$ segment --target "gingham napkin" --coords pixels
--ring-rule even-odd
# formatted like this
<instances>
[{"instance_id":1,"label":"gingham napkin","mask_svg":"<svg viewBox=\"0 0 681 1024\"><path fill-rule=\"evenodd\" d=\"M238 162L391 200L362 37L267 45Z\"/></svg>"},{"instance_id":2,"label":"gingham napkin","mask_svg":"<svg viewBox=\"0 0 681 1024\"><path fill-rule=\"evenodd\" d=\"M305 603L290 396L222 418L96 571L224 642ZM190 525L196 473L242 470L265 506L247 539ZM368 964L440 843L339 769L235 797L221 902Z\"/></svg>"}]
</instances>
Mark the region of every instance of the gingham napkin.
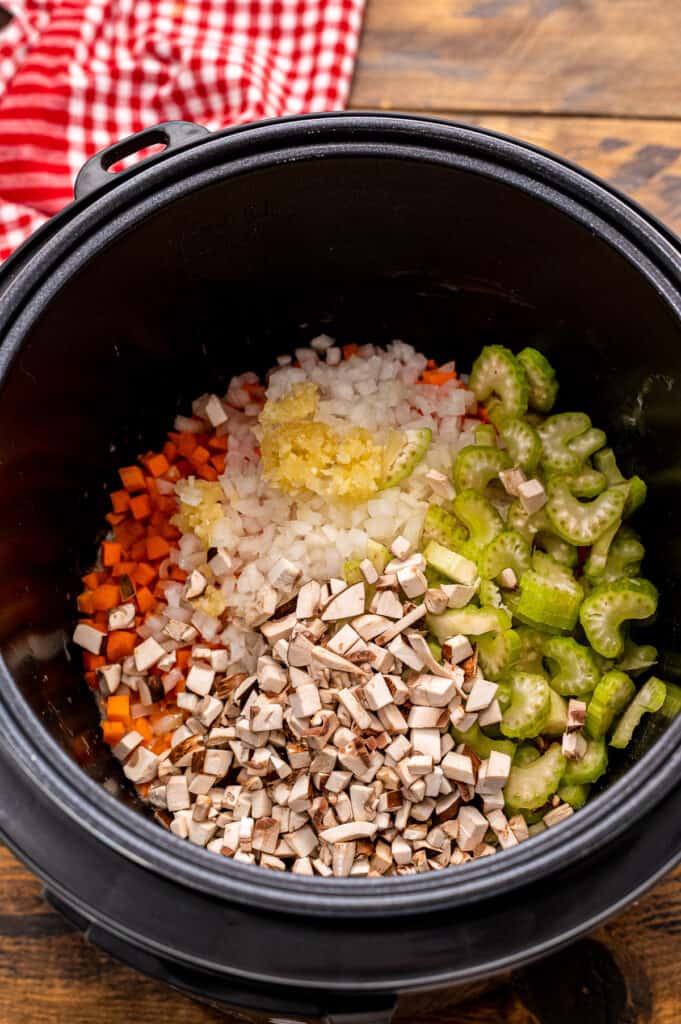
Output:
<instances>
[{"instance_id":1,"label":"gingham napkin","mask_svg":"<svg viewBox=\"0 0 681 1024\"><path fill-rule=\"evenodd\" d=\"M0 33L0 259L5 259L31 232L72 199L73 179L84 161L100 149L125 136L165 120L190 120L214 129L267 117L342 108L347 100L361 28L364 0L1 0L13 19Z\"/></svg>"}]
</instances>

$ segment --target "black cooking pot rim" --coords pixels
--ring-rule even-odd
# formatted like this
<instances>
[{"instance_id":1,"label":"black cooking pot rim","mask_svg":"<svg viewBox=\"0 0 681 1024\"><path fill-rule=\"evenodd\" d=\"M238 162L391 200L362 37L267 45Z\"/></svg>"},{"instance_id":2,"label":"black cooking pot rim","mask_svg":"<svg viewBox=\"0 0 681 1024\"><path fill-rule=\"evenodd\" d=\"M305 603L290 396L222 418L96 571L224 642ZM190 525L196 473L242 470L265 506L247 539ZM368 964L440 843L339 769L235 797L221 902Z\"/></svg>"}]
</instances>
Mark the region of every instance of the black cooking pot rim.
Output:
<instances>
[{"instance_id":1,"label":"black cooking pot rim","mask_svg":"<svg viewBox=\"0 0 681 1024\"><path fill-rule=\"evenodd\" d=\"M501 180L555 206L588 227L638 268L681 320L681 254L678 239L637 206L589 174L538 149L505 136L436 119L380 113L336 114L278 119L208 135L117 176L108 185L63 211L25 243L0 271L0 383L21 346L23 336L41 309L81 264L120 233L184 195L219 179L294 160L344 156L374 156L442 163ZM525 885L587 855L614 838L669 791L681 768L681 719L677 720L634 767L569 821L500 856L426 875L371 880L304 878L271 872L218 857L179 839L117 801L81 771L38 722L14 683L8 667L0 658L0 737L23 769L63 810L123 855L178 882L230 900L288 913L323 915L407 914L464 904Z\"/></svg>"}]
</instances>

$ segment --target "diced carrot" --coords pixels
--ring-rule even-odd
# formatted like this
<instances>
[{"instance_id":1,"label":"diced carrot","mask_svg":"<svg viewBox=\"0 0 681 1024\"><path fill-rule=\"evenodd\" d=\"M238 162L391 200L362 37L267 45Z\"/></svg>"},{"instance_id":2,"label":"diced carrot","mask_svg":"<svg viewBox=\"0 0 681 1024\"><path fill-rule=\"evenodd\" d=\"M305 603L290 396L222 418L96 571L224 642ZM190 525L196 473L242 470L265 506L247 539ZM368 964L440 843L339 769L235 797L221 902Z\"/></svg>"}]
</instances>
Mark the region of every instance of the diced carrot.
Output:
<instances>
[{"instance_id":1,"label":"diced carrot","mask_svg":"<svg viewBox=\"0 0 681 1024\"><path fill-rule=\"evenodd\" d=\"M356 344L348 344L343 346L342 347L343 357L346 361L350 359L357 354L359 350L359 346Z\"/></svg>"},{"instance_id":2,"label":"diced carrot","mask_svg":"<svg viewBox=\"0 0 681 1024\"><path fill-rule=\"evenodd\" d=\"M133 543L130 548L130 556L137 561L144 560L146 557L146 538L141 538Z\"/></svg>"},{"instance_id":3,"label":"diced carrot","mask_svg":"<svg viewBox=\"0 0 681 1024\"><path fill-rule=\"evenodd\" d=\"M436 361L432 359L428 359L427 362L427 366L428 370L437 369L437 365Z\"/></svg>"},{"instance_id":4,"label":"diced carrot","mask_svg":"<svg viewBox=\"0 0 681 1024\"><path fill-rule=\"evenodd\" d=\"M118 743L123 737L125 733L125 726L123 722L119 721L112 721L104 720L101 724L103 738L105 742L112 745Z\"/></svg>"},{"instance_id":5,"label":"diced carrot","mask_svg":"<svg viewBox=\"0 0 681 1024\"><path fill-rule=\"evenodd\" d=\"M210 461L215 469L219 474L224 472L226 463L226 457L224 453L217 453L211 457Z\"/></svg>"},{"instance_id":6,"label":"diced carrot","mask_svg":"<svg viewBox=\"0 0 681 1024\"><path fill-rule=\"evenodd\" d=\"M184 669L188 667L191 654L191 650L187 648L177 650L176 655L176 663L179 668Z\"/></svg>"},{"instance_id":7,"label":"diced carrot","mask_svg":"<svg viewBox=\"0 0 681 1024\"><path fill-rule=\"evenodd\" d=\"M139 586L147 586L154 580L157 574L156 570L152 566L142 561L136 568L132 574L132 577Z\"/></svg>"},{"instance_id":8,"label":"diced carrot","mask_svg":"<svg viewBox=\"0 0 681 1024\"><path fill-rule=\"evenodd\" d=\"M170 572L170 579L179 582L183 582L187 579L187 574L185 570L183 570L176 566L173 566Z\"/></svg>"},{"instance_id":9,"label":"diced carrot","mask_svg":"<svg viewBox=\"0 0 681 1024\"><path fill-rule=\"evenodd\" d=\"M131 500L130 504L133 517L137 520L143 519L149 516L152 511L151 502L148 494L145 493L134 496Z\"/></svg>"},{"instance_id":10,"label":"diced carrot","mask_svg":"<svg viewBox=\"0 0 681 1024\"><path fill-rule=\"evenodd\" d=\"M137 562L131 561L121 561L112 567L111 574L112 578L118 578L123 575L130 575L136 567Z\"/></svg>"},{"instance_id":11,"label":"diced carrot","mask_svg":"<svg viewBox=\"0 0 681 1024\"><path fill-rule=\"evenodd\" d=\"M93 614L95 610L94 605L94 591L90 591L86 590L77 597L77 604L78 610L83 614L89 615Z\"/></svg>"},{"instance_id":12,"label":"diced carrot","mask_svg":"<svg viewBox=\"0 0 681 1024\"><path fill-rule=\"evenodd\" d=\"M253 382L249 381L242 384L241 386L248 394L252 398L260 398L264 396L265 389L260 382Z\"/></svg>"},{"instance_id":13,"label":"diced carrot","mask_svg":"<svg viewBox=\"0 0 681 1024\"><path fill-rule=\"evenodd\" d=\"M151 744L150 748L154 754L160 755L165 751L171 747L171 739L169 735L156 737Z\"/></svg>"},{"instance_id":14,"label":"diced carrot","mask_svg":"<svg viewBox=\"0 0 681 1024\"><path fill-rule=\"evenodd\" d=\"M118 630L109 633L107 640L106 654L108 662L115 662L120 660L133 654L137 638L135 632Z\"/></svg>"},{"instance_id":15,"label":"diced carrot","mask_svg":"<svg viewBox=\"0 0 681 1024\"><path fill-rule=\"evenodd\" d=\"M133 493L144 490L144 474L139 466L134 465L119 469L119 475L126 491Z\"/></svg>"},{"instance_id":16,"label":"diced carrot","mask_svg":"<svg viewBox=\"0 0 681 1024\"><path fill-rule=\"evenodd\" d=\"M111 721L115 721L124 722L130 718L130 697L127 695L113 695L107 698L106 713L106 717Z\"/></svg>"},{"instance_id":17,"label":"diced carrot","mask_svg":"<svg viewBox=\"0 0 681 1024\"><path fill-rule=\"evenodd\" d=\"M176 507L176 499L171 495L160 495L156 502L158 511L166 515L175 513Z\"/></svg>"},{"instance_id":18,"label":"diced carrot","mask_svg":"<svg viewBox=\"0 0 681 1024\"><path fill-rule=\"evenodd\" d=\"M146 552L147 558L151 561L161 559L167 557L170 551L167 541L160 536L155 535L146 538Z\"/></svg>"},{"instance_id":19,"label":"diced carrot","mask_svg":"<svg viewBox=\"0 0 681 1024\"><path fill-rule=\"evenodd\" d=\"M114 513L123 513L129 509L129 495L127 491L123 489L122 489L111 492L110 496L112 507Z\"/></svg>"},{"instance_id":20,"label":"diced carrot","mask_svg":"<svg viewBox=\"0 0 681 1024\"><path fill-rule=\"evenodd\" d=\"M435 386L439 386L449 381L456 380L458 375L453 371L427 370L423 372L421 380L426 384Z\"/></svg>"},{"instance_id":21,"label":"diced carrot","mask_svg":"<svg viewBox=\"0 0 681 1024\"><path fill-rule=\"evenodd\" d=\"M195 435L191 433L181 433L173 436L173 439L177 445L178 453L185 458L192 454L198 443Z\"/></svg>"},{"instance_id":22,"label":"diced carrot","mask_svg":"<svg viewBox=\"0 0 681 1024\"><path fill-rule=\"evenodd\" d=\"M128 518L123 524L115 529L116 540L125 548L129 548L133 542L141 537L145 535L145 529L142 523L136 521Z\"/></svg>"},{"instance_id":23,"label":"diced carrot","mask_svg":"<svg viewBox=\"0 0 681 1024\"><path fill-rule=\"evenodd\" d=\"M92 671L87 671L83 673L86 684L93 690L97 690L98 686L96 673Z\"/></svg>"},{"instance_id":24,"label":"diced carrot","mask_svg":"<svg viewBox=\"0 0 681 1024\"><path fill-rule=\"evenodd\" d=\"M109 524L114 527L118 526L120 523L124 522L127 517L127 513L119 513L109 512L104 517Z\"/></svg>"},{"instance_id":25,"label":"diced carrot","mask_svg":"<svg viewBox=\"0 0 681 1024\"><path fill-rule=\"evenodd\" d=\"M103 667L106 663L106 659L101 655L96 655L85 651L82 656L84 666L87 671L95 671L99 668Z\"/></svg>"},{"instance_id":26,"label":"diced carrot","mask_svg":"<svg viewBox=\"0 0 681 1024\"><path fill-rule=\"evenodd\" d=\"M150 590L146 587L142 587L136 591L136 598L138 607L141 613L144 614L153 608L156 600Z\"/></svg>"},{"instance_id":27,"label":"diced carrot","mask_svg":"<svg viewBox=\"0 0 681 1024\"><path fill-rule=\"evenodd\" d=\"M120 602L120 591L118 585L114 584L102 584L93 592L93 597L94 607L96 611L107 611L117 606Z\"/></svg>"},{"instance_id":28,"label":"diced carrot","mask_svg":"<svg viewBox=\"0 0 681 1024\"><path fill-rule=\"evenodd\" d=\"M97 571L92 571L82 577L82 581L86 588L93 591L99 584L101 582L100 575Z\"/></svg>"},{"instance_id":29,"label":"diced carrot","mask_svg":"<svg viewBox=\"0 0 681 1024\"><path fill-rule=\"evenodd\" d=\"M150 453L141 460L153 478L163 475L169 469L169 463L166 457L163 453Z\"/></svg>"},{"instance_id":30,"label":"diced carrot","mask_svg":"<svg viewBox=\"0 0 681 1024\"><path fill-rule=\"evenodd\" d=\"M478 405L477 413L477 417L484 423L490 423L491 421L485 405Z\"/></svg>"},{"instance_id":31,"label":"diced carrot","mask_svg":"<svg viewBox=\"0 0 681 1024\"><path fill-rule=\"evenodd\" d=\"M141 735L146 743L151 742L153 738L153 733L147 717L138 717L133 722L133 728Z\"/></svg>"},{"instance_id":32,"label":"diced carrot","mask_svg":"<svg viewBox=\"0 0 681 1024\"><path fill-rule=\"evenodd\" d=\"M208 439L207 443L208 447L215 451L226 452L228 449L228 437L225 435L220 435L214 434Z\"/></svg>"},{"instance_id":33,"label":"diced carrot","mask_svg":"<svg viewBox=\"0 0 681 1024\"><path fill-rule=\"evenodd\" d=\"M102 610L98 611L95 611L93 618L93 624L103 632L107 632L108 618L107 611Z\"/></svg>"},{"instance_id":34,"label":"diced carrot","mask_svg":"<svg viewBox=\"0 0 681 1024\"><path fill-rule=\"evenodd\" d=\"M189 457L190 462L195 465L200 465L208 461L210 454L209 450L205 447L201 445L197 445L196 447Z\"/></svg>"},{"instance_id":35,"label":"diced carrot","mask_svg":"<svg viewBox=\"0 0 681 1024\"><path fill-rule=\"evenodd\" d=\"M199 464L196 469L197 476L202 479L213 482L217 480L218 474L216 470L210 464Z\"/></svg>"},{"instance_id":36,"label":"diced carrot","mask_svg":"<svg viewBox=\"0 0 681 1024\"><path fill-rule=\"evenodd\" d=\"M101 546L102 558L102 562L104 566L113 566L121 560L122 554L122 547L120 543L108 541L103 541Z\"/></svg>"},{"instance_id":37,"label":"diced carrot","mask_svg":"<svg viewBox=\"0 0 681 1024\"><path fill-rule=\"evenodd\" d=\"M169 464L171 464L175 461L177 454L177 447L174 442L169 440L164 445L162 450L163 454L166 458Z\"/></svg>"}]
</instances>

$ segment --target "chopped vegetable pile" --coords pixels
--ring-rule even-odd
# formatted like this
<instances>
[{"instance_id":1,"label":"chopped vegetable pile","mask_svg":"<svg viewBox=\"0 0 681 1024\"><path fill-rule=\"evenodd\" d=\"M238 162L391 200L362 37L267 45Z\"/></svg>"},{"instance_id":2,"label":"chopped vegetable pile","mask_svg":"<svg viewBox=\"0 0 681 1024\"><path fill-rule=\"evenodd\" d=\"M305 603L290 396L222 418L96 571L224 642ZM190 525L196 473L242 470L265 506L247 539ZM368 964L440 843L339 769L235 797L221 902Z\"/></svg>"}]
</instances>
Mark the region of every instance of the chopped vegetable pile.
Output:
<instances>
[{"instance_id":1,"label":"chopped vegetable pile","mask_svg":"<svg viewBox=\"0 0 681 1024\"><path fill-rule=\"evenodd\" d=\"M607 773L610 754L627 746L645 714L670 718L681 708L681 690L651 674L658 652L634 640L631 630L645 627L657 610L657 588L640 574L644 549L630 521L647 494L640 477L624 478L604 433L582 412L552 413L559 386L548 359L532 347L515 354L498 344L484 348L466 379L451 363L439 368L406 345L337 347L323 335L291 358L283 356L263 386L252 373L234 379L224 399L209 393L194 402L192 417L179 417L161 452L150 452L121 470L97 567L84 577L74 641L84 649L85 676L101 707L103 737L160 822L181 838L246 863L308 875L367 877L438 870L514 846L575 813Z\"/></svg>"}]
</instances>

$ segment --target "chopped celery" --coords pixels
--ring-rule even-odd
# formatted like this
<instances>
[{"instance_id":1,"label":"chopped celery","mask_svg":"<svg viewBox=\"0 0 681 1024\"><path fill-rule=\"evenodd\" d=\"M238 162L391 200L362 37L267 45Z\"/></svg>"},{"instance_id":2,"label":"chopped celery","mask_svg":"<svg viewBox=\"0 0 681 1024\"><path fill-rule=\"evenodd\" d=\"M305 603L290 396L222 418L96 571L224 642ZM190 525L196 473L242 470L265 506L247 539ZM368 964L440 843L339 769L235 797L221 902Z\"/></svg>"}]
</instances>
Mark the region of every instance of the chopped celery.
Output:
<instances>
[{"instance_id":1,"label":"chopped celery","mask_svg":"<svg viewBox=\"0 0 681 1024\"><path fill-rule=\"evenodd\" d=\"M488 605L495 608L504 608L508 611L509 610L504 602L504 594L503 596L501 590L492 580L481 580L480 582L478 594L481 605Z\"/></svg>"},{"instance_id":2,"label":"chopped celery","mask_svg":"<svg viewBox=\"0 0 681 1024\"><path fill-rule=\"evenodd\" d=\"M429 615L426 619L427 628L440 643L460 634L467 636L478 636L486 633L500 631L511 628L511 616L502 609L486 607L477 608L470 605L462 609L449 609L439 615Z\"/></svg>"},{"instance_id":3,"label":"chopped celery","mask_svg":"<svg viewBox=\"0 0 681 1024\"><path fill-rule=\"evenodd\" d=\"M661 715L665 718L670 720L676 717L681 711L681 687L671 683L666 683L666 696L665 701L660 711Z\"/></svg>"},{"instance_id":4,"label":"chopped celery","mask_svg":"<svg viewBox=\"0 0 681 1024\"><path fill-rule=\"evenodd\" d=\"M502 420L499 425L499 434L509 453L513 465L518 467L528 474L533 473L537 466L541 452L541 443L536 430L522 419L512 418Z\"/></svg>"},{"instance_id":5,"label":"chopped celery","mask_svg":"<svg viewBox=\"0 0 681 1024\"><path fill-rule=\"evenodd\" d=\"M583 412L567 412L551 416L537 428L542 446L542 463L546 471L552 473L576 473L580 471L587 458L605 443L605 433L592 429L590 418Z\"/></svg>"},{"instance_id":6,"label":"chopped celery","mask_svg":"<svg viewBox=\"0 0 681 1024\"><path fill-rule=\"evenodd\" d=\"M534 549L532 556L532 563L531 568L540 575L552 580L566 580L570 582L574 582L574 576L570 568L545 551Z\"/></svg>"},{"instance_id":7,"label":"chopped celery","mask_svg":"<svg viewBox=\"0 0 681 1024\"><path fill-rule=\"evenodd\" d=\"M561 474L573 495L576 497L588 499L596 497L606 489L607 483L605 476L601 473L589 467L582 467L579 471L565 474Z\"/></svg>"},{"instance_id":8,"label":"chopped celery","mask_svg":"<svg viewBox=\"0 0 681 1024\"><path fill-rule=\"evenodd\" d=\"M434 541L430 541L423 552L426 562L435 570L452 580L463 584L470 585L478 578L478 570L476 564L464 556Z\"/></svg>"},{"instance_id":9,"label":"chopped celery","mask_svg":"<svg viewBox=\"0 0 681 1024\"><path fill-rule=\"evenodd\" d=\"M477 557L482 550L504 527L504 522L500 514L484 496L471 489L458 493L454 501L454 511L457 517L462 521L469 531L469 535L464 550L469 557Z\"/></svg>"},{"instance_id":10,"label":"chopped celery","mask_svg":"<svg viewBox=\"0 0 681 1024\"><path fill-rule=\"evenodd\" d=\"M570 805L574 810L578 810L585 805L588 799L591 788L589 784L562 784L558 789L557 793L559 798L564 802Z\"/></svg>"},{"instance_id":11,"label":"chopped celery","mask_svg":"<svg viewBox=\"0 0 681 1024\"><path fill-rule=\"evenodd\" d=\"M511 705L504 711L500 728L503 735L513 738L530 738L540 734L548 718L550 710L550 689L545 677L514 669L507 678L511 685Z\"/></svg>"},{"instance_id":12,"label":"chopped celery","mask_svg":"<svg viewBox=\"0 0 681 1024\"><path fill-rule=\"evenodd\" d=\"M621 627L625 621L634 619L641 620L649 618L656 611L658 597L656 588L648 581L643 579L624 579L609 583L600 584L584 599L580 612L580 620L589 642L596 652L607 658L617 658L622 655L624 648L624 639Z\"/></svg>"},{"instance_id":13,"label":"chopped celery","mask_svg":"<svg viewBox=\"0 0 681 1024\"><path fill-rule=\"evenodd\" d=\"M550 688L550 705L548 717L543 727L543 733L549 737L560 736L565 732L567 725L567 701L552 688Z\"/></svg>"},{"instance_id":14,"label":"chopped celery","mask_svg":"<svg viewBox=\"0 0 681 1024\"><path fill-rule=\"evenodd\" d=\"M516 749L513 760L513 764L521 767L525 767L535 762L541 755L539 750L531 743L520 743Z\"/></svg>"},{"instance_id":15,"label":"chopped celery","mask_svg":"<svg viewBox=\"0 0 681 1024\"><path fill-rule=\"evenodd\" d=\"M345 582L350 585L361 582L364 578L360 568L361 559L349 559L345 561L343 569L343 574Z\"/></svg>"},{"instance_id":16,"label":"chopped celery","mask_svg":"<svg viewBox=\"0 0 681 1024\"><path fill-rule=\"evenodd\" d=\"M536 810L546 804L558 788L565 769L566 761L559 744L553 743L544 754L530 764L523 766L513 764L504 791L506 805L512 812Z\"/></svg>"},{"instance_id":17,"label":"chopped celery","mask_svg":"<svg viewBox=\"0 0 681 1024\"><path fill-rule=\"evenodd\" d=\"M482 493L491 481L498 478L499 472L511 467L511 461L507 453L495 446L472 445L464 448L459 452L455 461L453 471L453 480L457 492L472 490Z\"/></svg>"},{"instance_id":18,"label":"chopped celery","mask_svg":"<svg viewBox=\"0 0 681 1024\"><path fill-rule=\"evenodd\" d=\"M626 491L621 484L608 489L590 502L582 502L573 495L563 477L553 477L548 484L548 501L546 505L546 515L556 533L564 540L575 545L584 546L592 544L621 518L626 498Z\"/></svg>"},{"instance_id":19,"label":"chopped celery","mask_svg":"<svg viewBox=\"0 0 681 1024\"><path fill-rule=\"evenodd\" d=\"M497 433L495 427L491 424L481 424L475 428L474 432L475 442L476 445L485 446L496 446Z\"/></svg>"},{"instance_id":20,"label":"chopped celery","mask_svg":"<svg viewBox=\"0 0 681 1024\"><path fill-rule=\"evenodd\" d=\"M528 396L528 385L525 373L521 365L508 348L498 345L485 346L473 365L468 385L478 401L487 403L488 410L499 410L502 414L510 416L520 416L527 410Z\"/></svg>"},{"instance_id":21,"label":"chopped celery","mask_svg":"<svg viewBox=\"0 0 681 1024\"><path fill-rule=\"evenodd\" d=\"M651 645L637 645L631 639L627 637L624 644L624 650L615 667L621 671L626 672L632 675L636 676L643 671L657 663L658 657L657 649Z\"/></svg>"},{"instance_id":22,"label":"chopped celery","mask_svg":"<svg viewBox=\"0 0 681 1024\"><path fill-rule=\"evenodd\" d=\"M372 563L377 572L381 575L384 571L385 567L392 557L388 548L384 545L371 539L367 539L367 557Z\"/></svg>"},{"instance_id":23,"label":"chopped celery","mask_svg":"<svg viewBox=\"0 0 681 1024\"><path fill-rule=\"evenodd\" d=\"M621 526L621 521L618 519L614 524L605 531L601 535L595 542L592 547L584 567L584 572L587 577L591 579L600 578L607 565L610 549L615 538Z\"/></svg>"},{"instance_id":24,"label":"chopped celery","mask_svg":"<svg viewBox=\"0 0 681 1024\"><path fill-rule=\"evenodd\" d=\"M500 680L497 685L496 699L501 707L502 713L510 705L512 698L512 689L509 682Z\"/></svg>"},{"instance_id":25,"label":"chopped celery","mask_svg":"<svg viewBox=\"0 0 681 1024\"><path fill-rule=\"evenodd\" d=\"M594 739L602 738L609 730L614 720L634 697L636 690L632 681L625 673L614 670L604 675L596 687L587 708L585 728L589 735Z\"/></svg>"},{"instance_id":26,"label":"chopped celery","mask_svg":"<svg viewBox=\"0 0 681 1024\"><path fill-rule=\"evenodd\" d=\"M514 630L520 639L521 649L517 665L527 671L539 674L543 673L542 655L545 643L548 638L547 634L524 625L518 625Z\"/></svg>"},{"instance_id":27,"label":"chopped celery","mask_svg":"<svg viewBox=\"0 0 681 1024\"><path fill-rule=\"evenodd\" d=\"M395 486L410 476L414 469L423 459L431 443L432 437L432 430L428 428L405 430L405 440L401 449L390 465L381 486L386 489Z\"/></svg>"},{"instance_id":28,"label":"chopped celery","mask_svg":"<svg viewBox=\"0 0 681 1024\"><path fill-rule=\"evenodd\" d=\"M568 761L562 779L563 784L577 784L581 785L595 782L604 774L607 768L608 760L607 748L604 739L592 739L587 741L587 747L583 756L578 759Z\"/></svg>"},{"instance_id":29,"label":"chopped celery","mask_svg":"<svg viewBox=\"0 0 681 1024\"><path fill-rule=\"evenodd\" d=\"M579 643L572 637L549 637L544 645L543 655L548 663L551 676L550 682L553 689L563 696L581 696L591 693L597 685L601 674L592 651L587 647Z\"/></svg>"},{"instance_id":30,"label":"chopped celery","mask_svg":"<svg viewBox=\"0 0 681 1024\"><path fill-rule=\"evenodd\" d=\"M644 714L658 712L664 705L667 694L666 684L659 678L652 676L638 692L623 713L610 740L610 745L619 749L625 748L631 740L634 731Z\"/></svg>"},{"instance_id":31,"label":"chopped celery","mask_svg":"<svg viewBox=\"0 0 681 1024\"><path fill-rule=\"evenodd\" d=\"M442 663L443 659L441 646L432 638L428 638L427 642L432 655L438 663Z\"/></svg>"},{"instance_id":32,"label":"chopped celery","mask_svg":"<svg viewBox=\"0 0 681 1024\"><path fill-rule=\"evenodd\" d=\"M577 565L578 557L578 549L573 545L569 544L548 530L542 529L536 535L534 540L535 546L548 554L556 561L568 568L572 568Z\"/></svg>"},{"instance_id":33,"label":"chopped celery","mask_svg":"<svg viewBox=\"0 0 681 1024\"><path fill-rule=\"evenodd\" d=\"M605 476L609 486L620 484L625 482L625 478L620 471L616 461L616 457L612 448L606 447L594 454L593 461L597 470Z\"/></svg>"},{"instance_id":34,"label":"chopped celery","mask_svg":"<svg viewBox=\"0 0 681 1024\"><path fill-rule=\"evenodd\" d=\"M624 517L628 518L645 502L647 495L647 485L639 476L633 476L627 481L628 485L628 489L624 512Z\"/></svg>"},{"instance_id":35,"label":"chopped celery","mask_svg":"<svg viewBox=\"0 0 681 1024\"><path fill-rule=\"evenodd\" d=\"M517 661L521 651L521 642L516 632L511 629L495 633L484 634L478 639L477 648L480 665L486 678L496 680L511 668Z\"/></svg>"},{"instance_id":36,"label":"chopped celery","mask_svg":"<svg viewBox=\"0 0 681 1024\"><path fill-rule=\"evenodd\" d=\"M463 743L470 747L480 758L487 759L493 750L503 753L513 757L516 746L511 740L492 739L483 733L479 725L475 723L466 733L452 727L451 732L457 743Z\"/></svg>"},{"instance_id":37,"label":"chopped celery","mask_svg":"<svg viewBox=\"0 0 681 1024\"><path fill-rule=\"evenodd\" d=\"M505 569L509 568L513 570L518 580L526 570L530 568L531 558L529 545L523 536L514 530L505 530L500 533L485 547L480 556L479 561L480 575L486 579L495 579Z\"/></svg>"},{"instance_id":38,"label":"chopped celery","mask_svg":"<svg viewBox=\"0 0 681 1024\"><path fill-rule=\"evenodd\" d=\"M544 529L549 525L543 508L530 516L517 498L509 507L507 515L507 527L515 530L523 535L528 542L531 542L540 530Z\"/></svg>"},{"instance_id":39,"label":"chopped celery","mask_svg":"<svg viewBox=\"0 0 681 1024\"><path fill-rule=\"evenodd\" d=\"M576 625L583 596L583 589L577 581L568 577L549 578L539 574L533 570L529 570L520 578L520 600L514 612L518 619L525 624L550 632L571 632Z\"/></svg>"},{"instance_id":40,"label":"chopped celery","mask_svg":"<svg viewBox=\"0 0 681 1024\"><path fill-rule=\"evenodd\" d=\"M645 550L633 531L629 527L623 526L619 530L610 544L603 567L596 571L597 566L593 560L593 552L585 566L585 572L589 577L597 578L599 582L612 582L623 577L633 577L638 576L643 558L645 554Z\"/></svg>"},{"instance_id":41,"label":"chopped celery","mask_svg":"<svg viewBox=\"0 0 681 1024\"><path fill-rule=\"evenodd\" d=\"M554 369L544 355L536 349L531 347L526 347L518 354L517 358L525 372L528 384L528 400L530 408L543 413L549 412L554 405L558 390L558 384Z\"/></svg>"},{"instance_id":42,"label":"chopped celery","mask_svg":"<svg viewBox=\"0 0 681 1024\"><path fill-rule=\"evenodd\" d=\"M468 531L457 519L454 515L437 505L429 505L424 518L423 533L423 542L434 540L447 547L461 551L468 537Z\"/></svg>"}]
</instances>

